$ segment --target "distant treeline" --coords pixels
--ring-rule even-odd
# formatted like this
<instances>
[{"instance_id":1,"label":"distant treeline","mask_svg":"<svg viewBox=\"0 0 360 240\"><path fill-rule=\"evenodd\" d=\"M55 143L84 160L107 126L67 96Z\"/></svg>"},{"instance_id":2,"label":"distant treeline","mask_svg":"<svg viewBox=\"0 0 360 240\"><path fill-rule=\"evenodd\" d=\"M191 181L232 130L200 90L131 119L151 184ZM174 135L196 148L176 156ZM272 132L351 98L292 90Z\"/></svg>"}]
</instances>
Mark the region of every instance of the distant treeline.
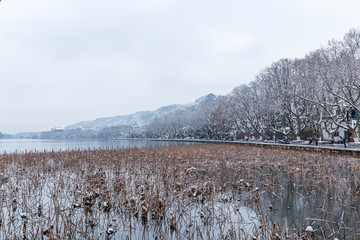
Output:
<instances>
[{"instance_id":1,"label":"distant treeline","mask_svg":"<svg viewBox=\"0 0 360 240\"><path fill-rule=\"evenodd\" d=\"M99 129L68 129L61 131L54 131L44 132L40 133L39 138L46 139L72 139L87 138L85 139L92 138L118 138L133 137L137 137L132 135L134 131L132 127L123 125L125 126L118 126L110 127Z\"/></svg>"}]
</instances>

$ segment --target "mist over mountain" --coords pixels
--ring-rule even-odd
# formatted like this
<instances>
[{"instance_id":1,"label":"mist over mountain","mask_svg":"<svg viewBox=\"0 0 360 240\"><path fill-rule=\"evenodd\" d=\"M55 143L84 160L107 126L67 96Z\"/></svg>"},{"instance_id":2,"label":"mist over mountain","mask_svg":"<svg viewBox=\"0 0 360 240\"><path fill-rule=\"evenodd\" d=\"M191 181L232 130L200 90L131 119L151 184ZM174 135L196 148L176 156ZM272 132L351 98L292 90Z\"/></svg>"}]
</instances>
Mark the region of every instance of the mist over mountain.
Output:
<instances>
[{"instance_id":1,"label":"mist over mountain","mask_svg":"<svg viewBox=\"0 0 360 240\"><path fill-rule=\"evenodd\" d=\"M96 118L98 119L87 121L82 121L65 127L65 130L73 130L77 129L88 130L97 130L105 128L120 126L130 126L135 128L144 126L148 124L156 118L165 116L172 113L181 111L184 112L189 111L200 104L204 103L217 97L211 93L209 94L198 98L195 102L187 104L174 104L162 107L156 110L152 111L142 111L138 112L128 115L122 115L110 117Z\"/></svg>"}]
</instances>

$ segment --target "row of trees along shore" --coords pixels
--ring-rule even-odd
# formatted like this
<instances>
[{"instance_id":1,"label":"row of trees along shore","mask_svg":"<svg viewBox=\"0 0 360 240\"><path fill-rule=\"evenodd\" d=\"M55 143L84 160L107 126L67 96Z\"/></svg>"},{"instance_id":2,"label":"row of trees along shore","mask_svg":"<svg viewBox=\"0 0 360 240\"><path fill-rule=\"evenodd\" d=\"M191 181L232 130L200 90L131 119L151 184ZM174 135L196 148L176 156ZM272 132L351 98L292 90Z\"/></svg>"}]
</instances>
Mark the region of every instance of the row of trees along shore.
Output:
<instances>
[{"instance_id":1,"label":"row of trees along shore","mask_svg":"<svg viewBox=\"0 0 360 240\"><path fill-rule=\"evenodd\" d=\"M307 54L304 58L288 59L280 59L264 69L248 84L240 85L227 95L214 97L189 111L181 111L156 119L146 127L145 136L150 137L183 138L189 137L194 138L212 138L218 139L252 137L260 137L285 136L300 139L304 139L310 136L316 136L322 139L325 132L331 137L341 128L348 132L351 137L358 141L360 89L360 29L352 29L340 40L330 40L326 46Z\"/></svg>"}]
</instances>

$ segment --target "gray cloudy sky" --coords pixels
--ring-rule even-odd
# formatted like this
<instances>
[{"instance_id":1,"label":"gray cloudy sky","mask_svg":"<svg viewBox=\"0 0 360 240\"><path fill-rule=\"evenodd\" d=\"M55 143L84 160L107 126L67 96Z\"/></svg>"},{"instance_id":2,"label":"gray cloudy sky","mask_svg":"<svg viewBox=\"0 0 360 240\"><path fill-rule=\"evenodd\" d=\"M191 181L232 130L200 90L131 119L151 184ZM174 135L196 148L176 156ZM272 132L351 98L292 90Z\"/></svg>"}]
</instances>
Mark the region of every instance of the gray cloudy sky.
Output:
<instances>
[{"instance_id":1,"label":"gray cloudy sky","mask_svg":"<svg viewBox=\"0 0 360 240\"><path fill-rule=\"evenodd\" d=\"M141 110L153 110L162 106L177 103L188 103L208 93L227 94L236 86L251 81L264 67L281 58L303 57L306 53L325 45L332 38L339 39L352 28L360 28L360 1L356 0L212 0L77 0L3 0L0 5L0 131L8 133L23 131L44 131L56 126L62 127L83 120L90 120L101 117L129 114Z\"/></svg>"}]
</instances>

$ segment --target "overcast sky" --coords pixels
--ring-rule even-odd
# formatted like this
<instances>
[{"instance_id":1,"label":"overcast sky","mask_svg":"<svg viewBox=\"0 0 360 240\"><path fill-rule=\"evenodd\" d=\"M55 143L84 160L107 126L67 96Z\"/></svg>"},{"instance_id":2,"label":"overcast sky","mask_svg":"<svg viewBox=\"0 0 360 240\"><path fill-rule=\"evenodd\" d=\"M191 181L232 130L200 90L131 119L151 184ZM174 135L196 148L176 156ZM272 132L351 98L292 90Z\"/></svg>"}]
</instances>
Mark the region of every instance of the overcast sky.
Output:
<instances>
[{"instance_id":1,"label":"overcast sky","mask_svg":"<svg viewBox=\"0 0 360 240\"><path fill-rule=\"evenodd\" d=\"M43 0L2 0L0 6L0 132L15 133L22 131L44 131L57 126L62 127L83 120L92 120L96 118L128 114L143 110L154 110L162 106L177 103L188 103L208 93L219 95L228 94L235 86L252 81L261 70L280 58L303 57L306 53L326 45L329 39L340 39L352 28L360 28L360 1L355 0L187 0Z\"/></svg>"}]
</instances>

